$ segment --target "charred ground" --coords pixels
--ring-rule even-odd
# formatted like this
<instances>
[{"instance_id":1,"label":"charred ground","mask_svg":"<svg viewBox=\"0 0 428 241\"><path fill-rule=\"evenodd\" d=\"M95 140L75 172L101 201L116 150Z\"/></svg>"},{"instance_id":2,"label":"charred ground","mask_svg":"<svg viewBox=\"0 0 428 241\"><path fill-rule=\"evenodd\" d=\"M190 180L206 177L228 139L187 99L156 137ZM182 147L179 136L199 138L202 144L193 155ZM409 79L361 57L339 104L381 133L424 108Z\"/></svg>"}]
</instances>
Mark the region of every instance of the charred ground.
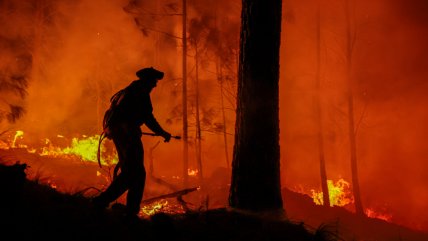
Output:
<instances>
[{"instance_id":1,"label":"charred ground","mask_svg":"<svg viewBox=\"0 0 428 241\"><path fill-rule=\"evenodd\" d=\"M44 184L39 180L28 180L25 173L26 164L20 164L10 165L0 164L0 191L2 195L0 202L0 234L3 240L377 240L382 241L396 240L419 241L428 240L428 234L409 229L405 227L372 218L359 217L348 211L339 207L330 208L314 205L312 200L308 196L283 189L283 196L285 207L289 221L280 221L258 216L235 212L225 209L213 209L206 211L192 211L185 214L173 214L160 213L152 216L148 219L131 220L124 217L120 207L111 209L105 212L100 212L92 208L90 200L78 192L73 194L59 192L48 185Z\"/></svg>"},{"instance_id":2,"label":"charred ground","mask_svg":"<svg viewBox=\"0 0 428 241\"><path fill-rule=\"evenodd\" d=\"M295 223L262 218L258 216L235 212L224 209L219 209L175 215L160 213L152 216L148 219L129 219L123 216L119 208L101 212L92 208L89 199L79 194L67 194L58 192L49 186L27 179L25 173L26 164L0 165L0 190L2 194L0 209L1 214L0 225L2 240L327 240L335 236L324 230L310 230L302 223Z\"/></svg>"}]
</instances>

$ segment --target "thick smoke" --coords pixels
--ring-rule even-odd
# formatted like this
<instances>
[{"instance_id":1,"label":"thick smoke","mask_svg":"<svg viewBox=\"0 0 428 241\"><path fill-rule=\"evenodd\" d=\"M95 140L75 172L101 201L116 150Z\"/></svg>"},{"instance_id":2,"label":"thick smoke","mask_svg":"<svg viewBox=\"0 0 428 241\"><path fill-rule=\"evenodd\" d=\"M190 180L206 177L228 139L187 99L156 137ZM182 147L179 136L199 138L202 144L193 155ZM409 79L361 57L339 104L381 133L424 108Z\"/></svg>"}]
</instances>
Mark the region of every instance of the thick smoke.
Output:
<instances>
[{"instance_id":1,"label":"thick smoke","mask_svg":"<svg viewBox=\"0 0 428 241\"><path fill-rule=\"evenodd\" d=\"M59 134L69 136L94 135L100 132L101 120L110 96L136 78L135 73L139 68L152 66L165 72L165 77L154 91L152 97L156 116L161 125L174 134L181 134L181 91L182 85L181 2L166 1L36 0L17 1L5 0L0 2L0 108L1 131L10 129L24 129L26 137L38 139ZM428 113L426 109L428 88L427 5L425 0L396 0L370 1L354 1L352 15L352 31L355 35L352 56L352 87L354 99L357 141L357 154L363 203L365 207L382 208L393 215L394 221L418 228L428 230L428 191L427 166L428 149L426 144ZM239 1L189 1L188 18L188 63L190 168L195 169L195 96L196 64L198 68L201 118L203 130L202 139L204 172L208 177L217 167L226 167L223 128L227 130L229 158L232 154L235 111L240 9ZM289 188L320 189L319 164L314 96L316 83L316 1L284 0L281 54L280 105L282 186ZM351 180L346 93L348 81L346 73L346 26L343 1L321 1L321 93L326 161L328 178ZM160 143L153 151L155 173L159 175L182 175L181 141L167 144ZM143 137L146 153L160 140L149 137ZM226 123L223 122L220 94L220 79L223 84ZM199 57L195 57L197 45Z\"/></svg>"},{"instance_id":2,"label":"thick smoke","mask_svg":"<svg viewBox=\"0 0 428 241\"><path fill-rule=\"evenodd\" d=\"M15 93L26 112L15 126L9 126L1 129L24 129L26 139L33 138L34 142L60 134L69 137L79 137L101 133L101 121L111 96L136 78L135 72L141 68L153 66L165 72L165 77L153 92L154 113L161 125L174 134L181 135L182 127L181 91L182 85L181 3L166 1L48 1L33 0L24 2L2 1L3 18L6 28L2 29L2 35L12 39L12 43L20 48L19 36L25 36L26 53L29 59L25 79L28 84L23 86L23 92L28 93L25 97ZM204 166L207 176L217 167L226 166L222 129L227 128L230 150L233 143L234 116L236 69L236 59L238 38L240 5L226 1L213 1L202 4L197 1L188 1L188 38L193 37L197 30L189 26L196 22L200 24L198 44L199 58L195 59L195 45L189 40L188 47L188 74L190 169L196 169L194 157L195 128L196 62L198 66L200 117L202 129ZM153 151L156 160L155 167L158 172L169 175L181 175L181 141L157 146ZM220 101L219 72L224 82L226 125L223 121ZM151 137L143 137L147 151L159 141ZM3 52L12 52L10 59L21 53L4 44ZM217 56L222 64L220 73L216 68ZM12 97L6 97L8 101L12 102Z\"/></svg>"},{"instance_id":3,"label":"thick smoke","mask_svg":"<svg viewBox=\"0 0 428 241\"><path fill-rule=\"evenodd\" d=\"M425 126L428 115L426 110L428 86L426 80L428 73L427 49L426 42L428 37L426 11L428 4L424 1L397 1L353 1L351 15L351 29L353 42L352 63L352 82L354 101L357 142L357 156L363 205L367 208L375 208L391 213L395 222L426 230L428 226L427 212L428 180L425 174L428 170L425 161L428 156L427 148L424 140L428 130ZM281 116L282 177L286 187L294 188L304 183L312 188L320 189L319 164L313 96L315 90L316 50L316 1L286 1L284 13L293 13L293 21L284 20L282 45ZM321 1L321 89L327 173L328 178L335 180L342 178L351 181L350 153L346 93L347 78L346 71L346 22L344 10L345 2L329 1Z\"/></svg>"}]
</instances>

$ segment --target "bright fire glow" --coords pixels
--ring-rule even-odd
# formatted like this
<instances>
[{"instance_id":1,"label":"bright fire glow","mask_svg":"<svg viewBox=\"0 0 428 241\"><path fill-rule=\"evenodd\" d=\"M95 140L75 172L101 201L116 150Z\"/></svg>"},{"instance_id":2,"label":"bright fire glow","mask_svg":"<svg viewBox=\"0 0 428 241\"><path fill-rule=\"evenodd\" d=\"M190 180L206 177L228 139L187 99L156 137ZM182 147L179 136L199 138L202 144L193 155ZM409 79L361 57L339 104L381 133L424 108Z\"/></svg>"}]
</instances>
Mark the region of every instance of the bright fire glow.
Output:
<instances>
[{"instance_id":1,"label":"bright fire glow","mask_svg":"<svg viewBox=\"0 0 428 241\"><path fill-rule=\"evenodd\" d=\"M72 140L71 147L67 147L63 149L58 148L54 148L51 150L46 149L42 150L45 151L40 155L62 155L67 154L65 155L73 154L77 156L80 156L83 160L97 162L97 157L98 141L99 137L100 136L96 135L95 136L84 139L73 138Z\"/></svg>"},{"instance_id":2,"label":"bright fire glow","mask_svg":"<svg viewBox=\"0 0 428 241\"><path fill-rule=\"evenodd\" d=\"M152 204L148 205L142 207L141 210L144 215L151 216L162 211L168 204L168 201L166 200L161 200Z\"/></svg>"},{"instance_id":3,"label":"bright fire glow","mask_svg":"<svg viewBox=\"0 0 428 241\"><path fill-rule=\"evenodd\" d=\"M51 180L48 180L46 184L52 188L53 189L57 189L58 186Z\"/></svg>"},{"instance_id":4,"label":"bright fire glow","mask_svg":"<svg viewBox=\"0 0 428 241\"><path fill-rule=\"evenodd\" d=\"M65 158L74 157L79 157L83 161L94 162L98 162L97 157L98 145L99 139L99 135L89 136L84 136L81 139L77 138L73 138L69 146L64 148L59 147L54 145L48 138L43 139L44 146L37 148L30 148L26 145L21 144L17 145L16 144L17 139L23 139L24 133L23 131L17 130L12 142L8 145L6 144L1 146L3 149L18 148L26 148L29 153L35 153L41 156L61 157ZM116 155L108 156L102 155L101 161L103 165L113 164L117 163L118 159ZM104 142L101 146L101 151L105 149ZM60 138L65 138L61 134L56 136Z\"/></svg>"},{"instance_id":5,"label":"bright fire glow","mask_svg":"<svg viewBox=\"0 0 428 241\"><path fill-rule=\"evenodd\" d=\"M17 130L12 143L12 148L16 148L16 141L18 138L22 139L24 134L24 132L20 130Z\"/></svg>"},{"instance_id":6,"label":"bright fire glow","mask_svg":"<svg viewBox=\"0 0 428 241\"><path fill-rule=\"evenodd\" d=\"M142 207L139 215L142 217L147 216L151 216L158 213L163 212L161 213L177 214L181 214L185 213L184 207L180 204L176 203L172 200L170 202L165 199L161 200L153 203Z\"/></svg>"},{"instance_id":7,"label":"bright fire glow","mask_svg":"<svg viewBox=\"0 0 428 241\"><path fill-rule=\"evenodd\" d=\"M198 173L198 169L193 169L195 170L191 169L188 169L188 175L191 176L196 176Z\"/></svg>"},{"instance_id":8,"label":"bright fire glow","mask_svg":"<svg viewBox=\"0 0 428 241\"><path fill-rule=\"evenodd\" d=\"M348 204L353 203L352 193L350 189L350 185L349 182L348 182L343 179L339 179L335 184L332 180L327 180L327 182L329 193L330 206L344 206ZM321 191L316 191L312 189L311 191L313 200L314 200L315 204L319 205L323 205L323 192Z\"/></svg>"}]
</instances>

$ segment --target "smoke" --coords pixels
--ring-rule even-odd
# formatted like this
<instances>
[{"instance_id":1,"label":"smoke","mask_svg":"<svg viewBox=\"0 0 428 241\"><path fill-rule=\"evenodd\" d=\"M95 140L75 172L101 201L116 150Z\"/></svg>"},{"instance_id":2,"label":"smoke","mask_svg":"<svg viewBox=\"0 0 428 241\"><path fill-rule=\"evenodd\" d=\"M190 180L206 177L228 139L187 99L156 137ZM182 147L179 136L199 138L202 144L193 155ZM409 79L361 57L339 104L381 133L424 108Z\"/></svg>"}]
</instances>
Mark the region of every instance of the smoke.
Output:
<instances>
[{"instance_id":1,"label":"smoke","mask_svg":"<svg viewBox=\"0 0 428 241\"><path fill-rule=\"evenodd\" d=\"M8 60L1 60L2 71L17 63L12 62L16 56L27 56L28 63L24 72L22 68L16 72L25 73L25 85L20 85L25 96L12 89L10 96L3 95L8 102L15 104L14 97L27 110L23 116L14 108L15 117L21 117L14 126L8 125L1 129L24 129L26 139L33 138L34 143L38 143L40 139L60 134L71 138L101 133L101 121L111 96L136 78L135 72L141 68L152 66L164 72L166 76L152 93L155 116L165 129L176 135L181 135L181 93L182 85L181 4L165 1L73 1L29 0L20 2L10 1L1 1L2 19L5 27L1 29L1 34L11 40L2 46L1 51L7 53ZM199 40L205 44L200 46L201 56L198 60L194 58L195 50L193 45L189 44L188 60L189 120L190 151L189 156L194 159L193 146L195 131L195 66L197 61L199 66L199 83L201 120L203 129L203 152L207 176L215 168L226 165L223 152L216 151L224 148L222 133L224 127L228 128L229 150L232 146L234 114L234 89L236 78L236 60L230 53L236 54L239 23L239 4L215 1L203 3L189 1L188 10L188 23L198 21L202 24L201 32L209 33ZM182 143L172 142L158 146L154 151L157 161L154 167L169 175L182 174L181 160L176 158L181 151ZM216 52L221 52L221 58L224 62L221 73L225 90L227 124L223 123L220 113L222 108L218 97L220 92L216 62ZM142 137L145 145L148 149L156 144L158 139ZM212 40L213 34L222 39L222 46L218 48ZM214 15L213 8L218 9L217 21ZM196 163L192 159L190 168L195 169ZM189 37L195 32L190 28Z\"/></svg>"},{"instance_id":2,"label":"smoke","mask_svg":"<svg viewBox=\"0 0 428 241\"><path fill-rule=\"evenodd\" d=\"M357 155L363 204L367 208L382 208L393 215L393 221L412 227L426 230L428 226L427 213L428 180L424 174L428 168L425 161L428 156L427 148L424 140L428 130L425 125L428 115L425 107L428 101L427 86L428 67L426 42L428 37L426 11L427 6L426 1L354 1L351 20L351 31L354 42L352 52L352 83L357 141ZM288 13L293 12L293 21L285 23L283 27L281 83L281 117L282 177L284 185L292 188L304 183L313 188L320 189L319 165L317 142L316 118L314 108L316 57L316 6L314 1L287 1L284 5ZM344 10L345 2L323 1L321 8L321 87L325 151L328 178L335 180L342 178L351 181L350 153L346 93L347 80L346 73L346 24Z\"/></svg>"},{"instance_id":3,"label":"smoke","mask_svg":"<svg viewBox=\"0 0 428 241\"><path fill-rule=\"evenodd\" d=\"M8 123L13 123L24 114L23 101L27 94L26 89L28 85L28 80L32 64L31 59L31 47L27 38L31 37L31 33L28 28L23 28L21 33L12 27L8 21L24 24L22 25L27 27L31 20L27 17L22 19L14 15L13 13L15 9L19 9L23 11L28 11L27 6L23 6L19 7L14 4L10 4L5 7L0 9L0 23L2 27L0 34L0 91L1 95L0 100L0 127L3 128ZM6 2L2 4L6 6Z\"/></svg>"},{"instance_id":4,"label":"smoke","mask_svg":"<svg viewBox=\"0 0 428 241\"><path fill-rule=\"evenodd\" d=\"M152 66L166 73L152 94L155 116L165 129L176 135L181 135L182 100L181 95L182 83L181 4L169 1L33 0L20 1L0 0L0 105L0 132L9 128L24 129L26 137L38 139L61 134L69 137L98 134L101 130L101 121L111 96L136 78L135 72L141 68ZM382 1L355 1L351 31L355 34L352 61L352 75L357 136L357 154L364 207L384 207L400 222L427 230L428 167L425 163L428 153L425 139L428 134L427 91L428 60L426 0L386 0ZM198 67L201 119L203 124L202 143L204 175L209 176L215 169L226 165L223 130L227 131L228 151L231 160L233 141L240 14L240 2L223 0L219 1L188 1L188 37L198 41L199 59L195 59L195 42L188 42L188 65L190 160L190 168L195 170L195 98L196 62ZM281 53L280 108L281 173L283 187L293 188L297 186L320 189L318 146L314 106L316 59L316 2L310 0L300 1L288 0L283 3L283 19ZM325 150L328 179L351 181L346 92L346 37L344 1L322 1L321 14L321 89ZM167 144L161 143L151 151L156 175L182 175L182 143L172 141ZM147 153L160 139L144 136L143 141ZM223 84L224 106L221 106L220 82ZM16 122L12 125L7 121L8 117ZM226 115L226 123L222 117L223 109Z\"/></svg>"}]
</instances>

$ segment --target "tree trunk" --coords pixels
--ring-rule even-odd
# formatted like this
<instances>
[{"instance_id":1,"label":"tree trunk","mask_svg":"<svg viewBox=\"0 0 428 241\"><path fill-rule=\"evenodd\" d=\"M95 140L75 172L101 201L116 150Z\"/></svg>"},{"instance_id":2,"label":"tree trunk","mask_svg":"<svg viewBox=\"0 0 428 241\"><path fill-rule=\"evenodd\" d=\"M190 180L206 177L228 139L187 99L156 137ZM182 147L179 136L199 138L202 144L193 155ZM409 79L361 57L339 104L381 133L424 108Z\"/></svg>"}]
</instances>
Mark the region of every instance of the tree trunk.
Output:
<instances>
[{"instance_id":1,"label":"tree trunk","mask_svg":"<svg viewBox=\"0 0 428 241\"><path fill-rule=\"evenodd\" d=\"M154 161L153 152L155 148L159 145L160 141L159 140L156 144L151 147L150 147L148 155L149 159L149 172L150 176L154 177Z\"/></svg>"},{"instance_id":2,"label":"tree trunk","mask_svg":"<svg viewBox=\"0 0 428 241\"><path fill-rule=\"evenodd\" d=\"M224 88L221 63L218 57L216 65L216 69L217 79L220 85L220 90L221 108L222 112L223 130L224 146L225 154L226 166L229 171L230 169L230 165L228 148L227 133L227 127L225 110L224 99Z\"/></svg>"},{"instance_id":3,"label":"tree trunk","mask_svg":"<svg viewBox=\"0 0 428 241\"><path fill-rule=\"evenodd\" d=\"M183 0L182 5L183 10L182 19L182 25L183 23L182 32L182 44L183 50L182 59L183 57L182 64L182 73L183 77L182 88L182 97L183 119L183 187L186 188L188 184L188 130L187 107L187 4L186 0Z\"/></svg>"},{"instance_id":4,"label":"tree trunk","mask_svg":"<svg viewBox=\"0 0 428 241\"><path fill-rule=\"evenodd\" d=\"M353 93L352 88L352 64L353 44L353 40L351 32L350 5L349 4L350 0L346 0L346 10L345 8L346 16L346 30L347 44L346 49L346 64L347 62L346 70L348 81L347 96L348 102L349 134L350 146L351 162L352 182L352 186L353 190L356 213L363 216L365 215L362 204L360 192L357 161L356 140L355 132L354 115Z\"/></svg>"},{"instance_id":5,"label":"tree trunk","mask_svg":"<svg viewBox=\"0 0 428 241\"><path fill-rule=\"evenodd\" d=\"M240 48L240 54L237 101L237 107L235 141L232 168L232 180L229 201L231 207L248 210L257 211L282 210L283 204L281 195L280 174L279 122L279 55L281 24L282 0L265 1L261 0L242 0L242 18Z\"/></svg>"},{"instance_id":6,"label":"tree trunk","mask_svg":"<svg viewBox=\"0 0 428 241\"><path fill-rule=\"evenodd\" d=\"M323 205L329 207L330 205L328 184L327 183L327 174L325 164L324 143L322 119L322 113L320 93L321 89L320 87L321 85L321 28L320 3L318 0L317 7L317 57L316 80L316 85L315 102L317 121L317 127L318 145L320 164L320 169L321 183L323 195Z\"/></svg>"},{"instance_id":7,"label":"tree trunk","mask_svg":"<svg viewBox=\"0 0 428 241\"><path fill-rule=\"evenodd\" d=\"M195 90L196 94L195 98L196 118L196 146L195 144L196 150L196 155L198 170L198 176L200 184L201 185L203 185L203 180L202 159L202 150L201 133L200 114L199 93L199 72L198 57L199 59L198 44L196 40L195 43Z\"/></svg>"}]
</instances>

